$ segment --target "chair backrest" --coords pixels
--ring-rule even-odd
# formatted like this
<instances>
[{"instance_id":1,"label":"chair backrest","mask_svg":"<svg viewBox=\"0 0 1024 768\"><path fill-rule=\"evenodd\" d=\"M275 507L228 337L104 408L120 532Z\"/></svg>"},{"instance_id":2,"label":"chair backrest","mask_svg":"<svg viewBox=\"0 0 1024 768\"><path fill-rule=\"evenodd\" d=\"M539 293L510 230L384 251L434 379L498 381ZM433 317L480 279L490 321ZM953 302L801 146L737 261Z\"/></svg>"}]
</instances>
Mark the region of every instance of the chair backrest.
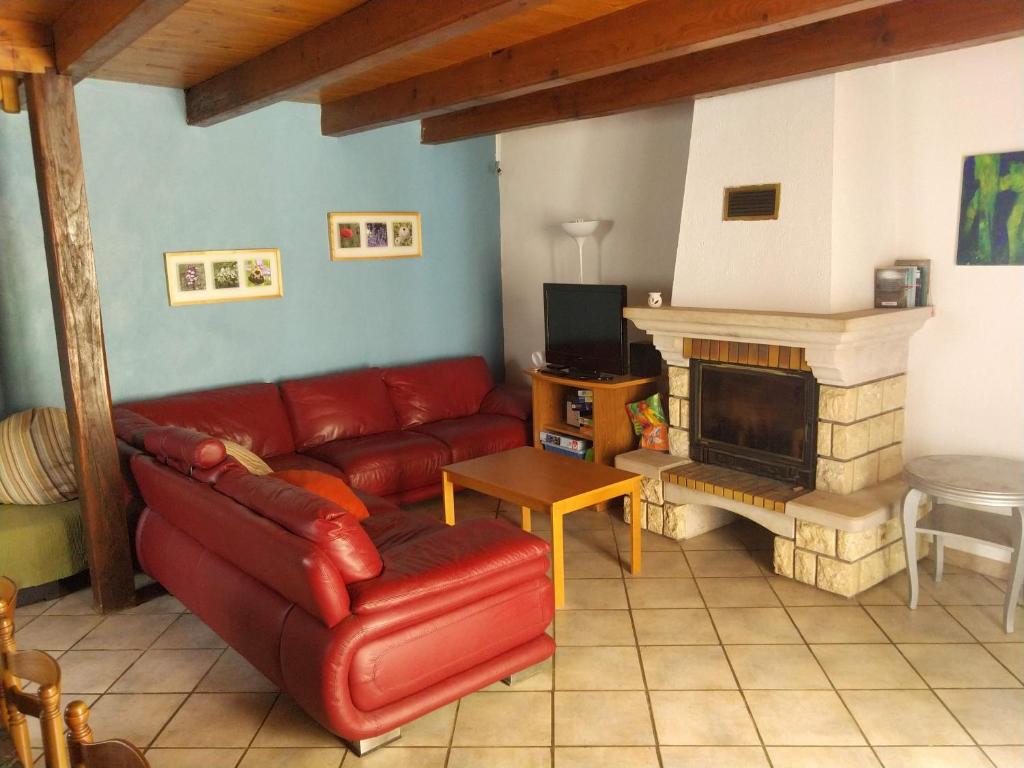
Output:
<instances>
[{"instance_id":1,"label":"chair backrest","mask_svg":"<svg viewBox=\"0 0 1024 768\"><path fill-rule=\"evenodd\" d=\"M17 599L17 585L7 577L0 576L0 724L4 729L8 729L8 716L2 688L2 675L5 667L4 658L4 653L12 653L16 650L14 642L14 611Z\"/></svg>"},{"instance_id":2,"label":"chair backrest","mask_svg":"<svg viewBox=\"0 0 1024 768\"><path fill-rule=\"evenodd\" d=\"M39 719L46 768L70 768L67 749L63 739L63 727L60 715L60 668L52 657L42 651L30 650L18 652L3 651L2 695L7 710L8 728L17 754L23 765L30 767L33 763L30 738L26 715ZM39 686L37 694L31 694L21 689L19 679L26 680Z\"/></svg>"},{"instance_id":3,"label":"chair backrest","mask_svg":"<svg viewBox=\"0 0 1024 768\"><path fill-rule=\"evenodd\" d=\"M94 742L91 728L88 724L89 710L85 702L77 700L70 703L65 710L65 719L68 729L66 739L72 768L151 768L141 752L132 744L123 740L109 740L101 742Z\"/></svg>"},{"instance_id":4,"label":"chair backrest","mask_svg":"<svg viewBox=\"0 0 1024 768\"><path fill-rule=\"evenodd\" d=\"M17 585L10 579L4 576L0 575L0 614L4 615L13 622L17 598L18 590Z\"/></svg>"}]
</instances>

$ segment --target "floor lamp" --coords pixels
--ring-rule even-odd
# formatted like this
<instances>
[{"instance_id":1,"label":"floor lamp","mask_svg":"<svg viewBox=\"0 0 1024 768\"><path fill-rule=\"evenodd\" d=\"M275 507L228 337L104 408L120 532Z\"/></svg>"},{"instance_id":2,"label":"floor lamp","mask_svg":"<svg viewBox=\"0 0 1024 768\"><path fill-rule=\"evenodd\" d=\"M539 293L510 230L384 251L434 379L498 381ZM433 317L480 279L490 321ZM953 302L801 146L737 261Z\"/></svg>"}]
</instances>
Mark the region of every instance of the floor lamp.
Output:
<instances>
[{"instance_id":1,"label":"floor lamp","mask_svg":"<svg viewBox=\"0 0 1024 768\"><path fill-rule=\"evenodd\" d=\"M579 255L580 283L583 284L583 247L585 239L595 233L601 221L593 220L584 220L578 219L571 222L565 222L561 224L564 231L577 242Z\"/></svg>"}]
</instances>

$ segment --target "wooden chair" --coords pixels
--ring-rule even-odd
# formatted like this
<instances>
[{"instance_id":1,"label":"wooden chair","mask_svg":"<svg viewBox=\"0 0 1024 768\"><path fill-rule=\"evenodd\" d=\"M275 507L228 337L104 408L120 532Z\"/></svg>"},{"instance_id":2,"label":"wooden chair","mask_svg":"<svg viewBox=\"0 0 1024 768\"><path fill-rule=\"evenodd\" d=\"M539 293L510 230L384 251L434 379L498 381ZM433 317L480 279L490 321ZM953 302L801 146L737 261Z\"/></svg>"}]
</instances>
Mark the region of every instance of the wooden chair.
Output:
<instances>
[{"instance_id":1,"label":"wooden chair","mask_svg":"<svg viewBox=\"0 0 1024 768\"><path fill-rule=\"evenodd\" d=\"M31 766L33 762L30 737L26 716L38 718L40 722L46 768L70 768L67 748L63 739L63 725L60 714L60 668L52 657L42 651L30 650L18 652L2 652L3 663L2 696L6 703L9 732L19 759L24 766ZM37 694L31 694L21 690L18 680L23 679L40 686ZM4 616L2 621L9 622Z\"/></svg>"},{"instance_id":2,"label":"wooden chair","mask_svg":"<svg viewBox=\"0 0 1024 768\"><path fill-rule=\"evenodd\" d=\"M67 736L67 746L70 759L71 768L150 768L143 754L132 744L123 740L109 740L101 742L93 742L93 734L88 724L89 710L84 701L72 701L65 710L65 720L68 727Z\"/></svg>"},{"instance_id":3,"label":"wooden chair","mask_svg":"<svg viewBox=\"0 0 1024 768\"><path fill-rule=\"evenodd\" d=\"M15 652L14 638L14 612L16 605L18 590L17 585L7 577L0 576L0 676L4 669L4 654ZM0 687L0 724L4 729L8 729L7 707Z\"/></svg>"}]
</instances>

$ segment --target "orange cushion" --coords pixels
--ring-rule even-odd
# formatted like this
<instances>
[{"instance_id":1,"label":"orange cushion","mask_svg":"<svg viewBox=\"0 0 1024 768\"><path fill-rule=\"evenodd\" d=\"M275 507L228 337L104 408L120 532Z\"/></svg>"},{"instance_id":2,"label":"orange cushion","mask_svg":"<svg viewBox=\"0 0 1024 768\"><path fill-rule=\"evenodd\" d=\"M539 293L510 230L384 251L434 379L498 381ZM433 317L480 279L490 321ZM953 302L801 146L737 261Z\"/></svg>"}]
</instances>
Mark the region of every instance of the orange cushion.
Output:
<instances>
[{"instance_id":1,"label":"orange cushion","mask_svg":"<svg viewBox=\"0 0 1024 768\"><path fill-rule=\"evenodd\" d=\"M309 470L283 470L271 473L267 476L276 478L307 490L331 501L345 510L357 520L361 521L370 515L365 504L352 490L346 483L339 478L322 472Z\"/></svg>"}]
</instances>

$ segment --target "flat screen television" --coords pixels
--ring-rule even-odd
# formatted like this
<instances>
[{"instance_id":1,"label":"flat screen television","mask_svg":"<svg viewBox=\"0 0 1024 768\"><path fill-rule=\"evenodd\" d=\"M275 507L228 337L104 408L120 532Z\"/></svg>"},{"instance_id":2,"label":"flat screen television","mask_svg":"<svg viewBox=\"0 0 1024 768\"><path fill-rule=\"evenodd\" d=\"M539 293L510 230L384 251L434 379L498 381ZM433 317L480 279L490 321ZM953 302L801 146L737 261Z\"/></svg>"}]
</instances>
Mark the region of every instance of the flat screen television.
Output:
<instances>
[{"instance_id":1,"label":"flat screen television","mask_svg":"<svg viewBox=\"0 0 1024 768\"><path fill-rule=\"evenodd\" d=\"M626 285L600 285L544 283L545 338L545 357L549 366L568 369L578 375L602 373L623 374L627 373L627 331L623 313L626 302Z\"/></svg>"}]
</instances>

